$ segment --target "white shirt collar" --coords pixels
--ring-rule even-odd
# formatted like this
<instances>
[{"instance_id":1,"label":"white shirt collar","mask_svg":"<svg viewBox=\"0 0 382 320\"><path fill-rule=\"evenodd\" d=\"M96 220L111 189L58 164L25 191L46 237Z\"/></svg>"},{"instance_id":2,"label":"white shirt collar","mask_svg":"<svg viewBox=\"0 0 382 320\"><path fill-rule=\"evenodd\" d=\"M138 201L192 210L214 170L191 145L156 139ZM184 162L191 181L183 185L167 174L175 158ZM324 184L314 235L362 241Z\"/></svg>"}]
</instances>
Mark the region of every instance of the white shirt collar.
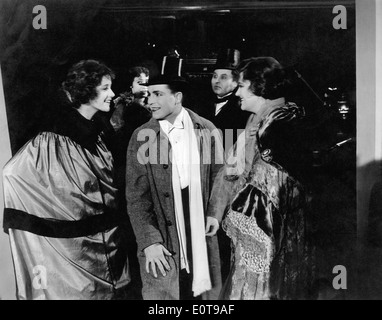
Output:
<instances>
[{"instance_id":1,"label":"white shirt collar","mask_svg":"<svg viewBox=\"0 0 382 320\"><path fill-rule=\"evenodd\" d=\"M184 125L183 121L184 117L184 113L185 111L183 107L180 112L175 119L174 123L172 124L167 120L160 120L159 123L162 129L167 135L175 128L180 129L184 129Z\"/></svg>"},{"instance_id":2,"label":"white shirt collar","mask_svg":"<svg viewBox=\"0 0 382 320\"><path fill-rule=\"evenodd\" d=\"M215 116L220 112L223 107L228 101L226 101L219 103L215 104Z\"/></svg>"}]
</instances>

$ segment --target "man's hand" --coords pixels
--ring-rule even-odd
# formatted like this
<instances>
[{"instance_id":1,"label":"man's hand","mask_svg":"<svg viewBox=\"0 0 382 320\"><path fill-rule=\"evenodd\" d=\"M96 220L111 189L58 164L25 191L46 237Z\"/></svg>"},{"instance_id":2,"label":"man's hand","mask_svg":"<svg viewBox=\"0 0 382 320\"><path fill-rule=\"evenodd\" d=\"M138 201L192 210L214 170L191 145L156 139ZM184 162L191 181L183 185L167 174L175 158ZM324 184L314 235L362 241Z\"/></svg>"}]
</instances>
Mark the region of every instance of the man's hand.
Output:
<instances>
[{"instance_id":1,"label":"man's hand","mask_svg":"<svg viewBox=\"0 0 382 320\"><path fill-rule=\"evenodd\" d=\"M165 270L169 271L170 269L170 265L169 265L166 257L164 256L172 256L172 255L162 244L156 243L154 244L149 246L144 249L145 257L146 255L146 272L150 274L150 266L154 277L157 278L157 269L158 267L163 276L166 276L166 272Z\"/></svg>"},{"instance_id":2,"label":"man's hand","mask_svg":"<svg viewBox=\"0 0 382 320\"><path fill-rule=\"evenodd\" d=\"M206 228L205 233L206 231L206 236L214 236L218 230L219 228L219 223L217 219L212 217L209 217L208 215L206 223Z\"/></svg>"}]
</instances>

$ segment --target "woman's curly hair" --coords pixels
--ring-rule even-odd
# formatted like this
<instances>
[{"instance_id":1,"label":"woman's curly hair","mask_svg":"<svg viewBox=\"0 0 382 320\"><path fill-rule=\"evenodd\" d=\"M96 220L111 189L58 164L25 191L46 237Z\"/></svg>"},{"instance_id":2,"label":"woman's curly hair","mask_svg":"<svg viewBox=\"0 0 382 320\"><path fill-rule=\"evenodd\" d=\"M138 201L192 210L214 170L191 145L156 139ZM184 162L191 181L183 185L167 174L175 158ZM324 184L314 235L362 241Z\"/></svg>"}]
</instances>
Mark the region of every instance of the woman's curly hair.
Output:
<instances>
[{"instance_id":1,"label":"woman's curly hair","mask_svg":"<svg viewBox=\"0 0 382 320\"><path fill-rule=\"evenodd\" d=\"M280 63L272 57L254 57L243 60L238 66L236 70L240 73L243 72L243 79L251 81L250 90L256 95L271 100L284 97L288 88L291 84L290 80L288 79L284 70Z\"/></svg>"},{"instance_id":2,"label":"woman's curly hair","mask_svg":"<svg viewBox=\"0 0 382 320\"><path fill-rule=\"evenodd\" d=\"M68 96L74 107L78 108L81 104L85 104L96 97L97 95L96 87L101 83L103 77L107 76L112 79L116 78L114 72L102 62L95 60L81 60L81 61L72 66L68 72L66 79L62 84L62 88Z\"/></svg>"}]
</instances>

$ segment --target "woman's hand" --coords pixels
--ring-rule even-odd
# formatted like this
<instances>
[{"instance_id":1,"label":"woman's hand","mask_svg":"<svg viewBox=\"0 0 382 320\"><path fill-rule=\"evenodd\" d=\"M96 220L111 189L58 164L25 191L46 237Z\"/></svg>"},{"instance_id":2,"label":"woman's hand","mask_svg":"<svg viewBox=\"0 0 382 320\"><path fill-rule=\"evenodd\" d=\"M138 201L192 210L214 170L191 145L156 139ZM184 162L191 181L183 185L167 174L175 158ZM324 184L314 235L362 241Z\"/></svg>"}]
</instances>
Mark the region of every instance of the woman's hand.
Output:
<instances>
[{"instance_id":1,"label":"woman's hand","mask_svg":"<svg viewBox=\"0 0 382 320\"><path fill-rule=\"evenodd\" d=\"M144 251L146 258L146 272L150 274L150 267L151 269L154 277L157 278L157 268L159 269L163 276L166 276L166 270L168 271L170 270L170 266L167 260L166 256L172 256L172 255L162 244L156 243L154 244L149 246L144 249Z\"/></svg>"},{"instance_id":2,"label":"woman's hand","mask_svg":"<svg viewBox=\"0 0 382 320\"><path fill-rule=\"evenodd\" d=\"M208 215L206 225L206 231L205 229L206 235L207 236L214 236L218 230L219 228L219 223L217 219L213 217L209 217Z\"/></svg>"}]
</instances>

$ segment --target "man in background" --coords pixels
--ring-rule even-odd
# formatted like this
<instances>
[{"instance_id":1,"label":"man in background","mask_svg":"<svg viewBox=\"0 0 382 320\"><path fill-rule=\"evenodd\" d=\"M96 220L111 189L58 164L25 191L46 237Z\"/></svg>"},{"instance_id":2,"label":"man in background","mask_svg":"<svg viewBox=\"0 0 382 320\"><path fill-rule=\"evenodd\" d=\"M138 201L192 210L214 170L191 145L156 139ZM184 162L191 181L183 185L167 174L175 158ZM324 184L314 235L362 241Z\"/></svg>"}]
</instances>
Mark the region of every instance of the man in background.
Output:
<instances>
[{"instance_id":1,"label":"man in background","mask_svg":"<svg viewBox=\"0 0 382 320\"><path fill-rule=\"evenodd\" d=\"M213 123L218 129L222 130L224 146L226 153L236 141L238 135L237 130L244 130L249 113L240 109L240 100L235 94L238 84L237 80L238 74L235 69L240 61L240 52L235 49L222 49L218 55L217 59L211 80L211 87L214 94L214 100L209 102L203 111L202 115Z\"/></svg>"}]
</instances>

